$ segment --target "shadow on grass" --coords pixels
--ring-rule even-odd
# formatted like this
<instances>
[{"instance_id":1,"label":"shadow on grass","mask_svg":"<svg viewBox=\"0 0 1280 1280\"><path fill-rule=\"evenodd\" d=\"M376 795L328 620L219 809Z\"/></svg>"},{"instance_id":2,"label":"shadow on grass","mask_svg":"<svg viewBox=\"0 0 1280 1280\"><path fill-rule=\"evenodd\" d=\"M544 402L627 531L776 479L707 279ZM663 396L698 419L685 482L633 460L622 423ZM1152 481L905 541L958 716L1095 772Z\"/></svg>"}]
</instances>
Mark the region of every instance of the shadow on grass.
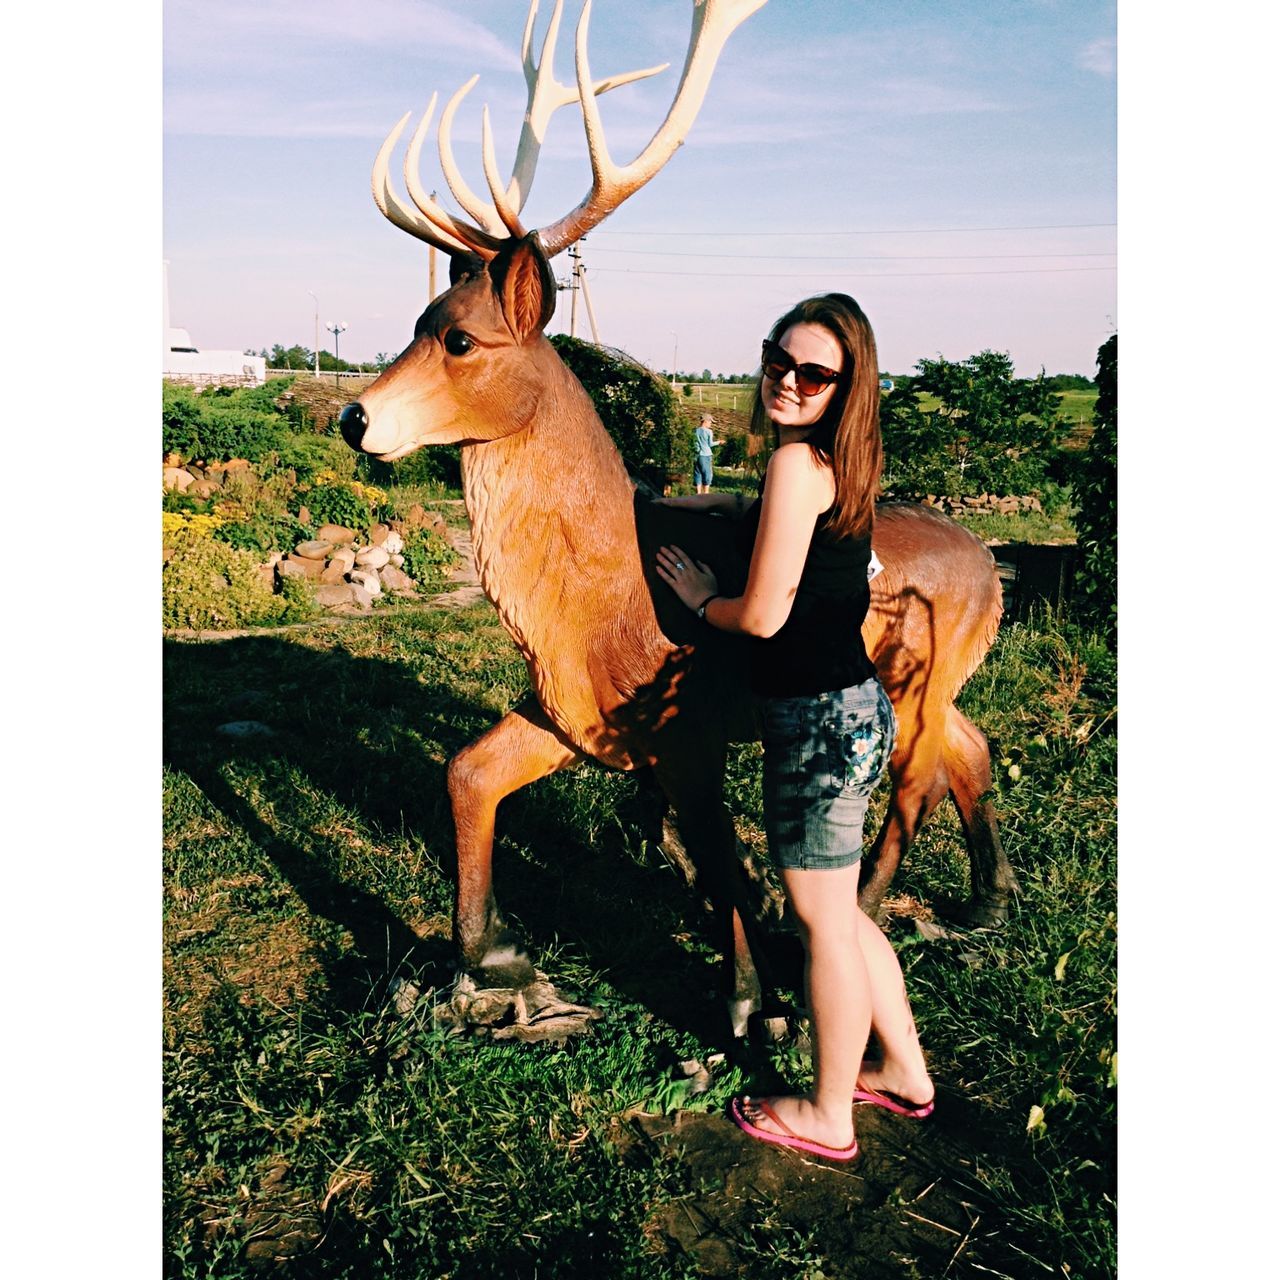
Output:
<instances>
[{"instance_id":1,"label":"shadow on grass","mask_svg":"<svg viewBox=\"0 0 1280 1280\"><path fill-rule=\"evenodd\" d=\"M445 787L445 762L496 720L492 710L458 695L445 679L393 658L355 656L340 645L321 650L269 635L206 644L164 641L164 762L186 776L231 826L242 830L298 895L309 914L348 931L354 946L345 955L324 947L321 958L331 998L350 1010L363 1006L394 972L410 971L422 986L444 986L454 977L454 950L444 937L422 938L409 923L422 899L448 911L455 868L451 817ZM508 798L499 809L494 883L499 903L527 936L536 957L567 943L579 965L606 972L613 988L676 1028L714 1041L723 1034L723 1012L715 991L718 970L711 955L692 955L673 938L684 929L709 936L698 903L666 869L643 865L626 852L644 817L637 787L627 781L606 804L548 779ZM324 832L327 818L353 814L375 843L407 844L419 839L435 864L415 875L409 867L381 867L374 877ZM236 738L219 733L219 726L242 719L266 723L271 736Z\"/></svg>"}]
</instances>

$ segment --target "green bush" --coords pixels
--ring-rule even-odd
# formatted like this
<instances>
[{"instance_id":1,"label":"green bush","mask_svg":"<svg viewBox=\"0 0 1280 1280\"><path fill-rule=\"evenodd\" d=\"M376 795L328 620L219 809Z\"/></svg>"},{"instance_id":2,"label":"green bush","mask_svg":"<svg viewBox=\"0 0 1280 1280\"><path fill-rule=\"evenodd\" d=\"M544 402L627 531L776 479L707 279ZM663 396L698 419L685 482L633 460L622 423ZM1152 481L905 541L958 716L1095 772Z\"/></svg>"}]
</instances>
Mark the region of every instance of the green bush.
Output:
<instances>
[{"instance_id":1,"label":"green bush","mask_svg":"<svg viewBox=\"0 0 1280 1280\"><path fill-rule=\"evenodd\" d=\"M372 522L373 516L369 503L358 495L348 485L324 483L316 485L295 495L295 503L306 506L314 526L330 523L357 530L365 529Z\"/></svg>"},{"instance_id":2,"label":"green bush","mask_svg":"<svg viewBox=\"0 0 1280 1280\"><path fill-rule=\"evenodd\" d=\"M214 532L213 537L237 549L254 552L261 560L274 551L289 552L300 542L310 538L312 533L291 514L260 511L245 519L221 524Z\"/></svg>"},{"instance_id":3,"label":"green bush","mask_svg":"<svg viewBox=\"0 0 1280 1280\"><path fill-rule=\"evenodd\" d=\"M746 464L747 458L747 437L743 434L728 434L716 454L715 460L716 466L731 467L740 467Z\"/></svg>"},{"instance_id":4,"label":"green bush","mask_svg":"<svg viewBox=\"0 0 1280 1280\"><path fill-rule=\"evenodd\" d=\"M447 582L449 573L459 563L459 557L447 539L428 529L411 529L404 533L404 562L403 571L415 580L420 590L430 592L438 590Z\"/></svg>"},{"instance_id":5,"label":"green bush","mask_svg":"<svg viewBox=\"0 0 1280 1280\"><path fill-rule=\"evenodd\" d=\"M298 431L284 434L277 445L272 458L266 459L267 465L263 470L265 475L274 470L293 470L299 482L309 482L318 474L328 470L353 479L356 473L357 456L339 436L318 434L312 431Z\"/></svg>"},{"instance_id":6,"label":"green bush","mask_svg":"<svg viewBox=\"0 0 1280 1280\"><path fill-rule=\"evenodd\" d=\"M237 457L256 463L280 447L288 433L285 421L273 408L264 409L262 397L250 394L264 390L259 388L223 389L200 393L187 386L165 382L162 393L162 440L164 453L174 452L187 459L222 460Z\"/></svg>"},{"instance_id":7,"label":"green bush","mask_svg":"<svg viewBox=\"0 0 1280 1280\"><path fill-rule=\"evenodd\" d=\"M693 471L693 434L677 417L674 397L667 381L619 350L602 347L564 335L552 335L549 340L590 396L605 427L619 449L628 470L661 488L668 474L687 475Z\"/></svg>"},{"instance_id":8,"label":"green bush","mask_svg":"<svg viewBox=\"0 0 1280 1280\"><path fill-rule=\"evenodd\" d=\"M1098 351L1097 398L1094 413L1094 432L1073 478L1080 508L1076 524L1083 561L1076 578L1076 601L1081 613L1114 633L1116 625L1117 593L1117 403L1118 337L1113 334Z\"/></svg>"},{"instance_id":9,"label":"green bush","mask_svg":"<svg viewBox=\"0 0 1280 1280\"><path fill-rule=\"evenodd\" d=\"M167 628L220 629L273 624L293 620L289 597L275 595L259 569L256 555L208 537L178 537L172 558L164 565L162 580L163 625Z\"/></svg>"},{"instance_id":10,"label":"green bush","mask_svg":"<svg viewBox=\"0 0 1280 1280\"><path fill-rule=\"evenodd\" d=\"M456 490L461 488L461 445L435 445L422 448L404 458L388 464L366 456L360 459L361 466L375 484L408 485L431 485Z\"/></svg>"},{"instance_id":11,"label":"green bush","mask_svg":"<svg viewBox=\"0 0 1280 1280\"><path fill-rule=\"evenodd\" d=\"M1006 495L1036 493L1052 478L1065 430L1058 418L1060 403L1042 375L1033 379L1013 378L1013 362L1007 354L987 350L962 361L921 359L915 376L900 378L881 402L881 424L884 443L886 487L901 495L939 494L955 497L992 493Z\"/></svg>"}]
</instances>

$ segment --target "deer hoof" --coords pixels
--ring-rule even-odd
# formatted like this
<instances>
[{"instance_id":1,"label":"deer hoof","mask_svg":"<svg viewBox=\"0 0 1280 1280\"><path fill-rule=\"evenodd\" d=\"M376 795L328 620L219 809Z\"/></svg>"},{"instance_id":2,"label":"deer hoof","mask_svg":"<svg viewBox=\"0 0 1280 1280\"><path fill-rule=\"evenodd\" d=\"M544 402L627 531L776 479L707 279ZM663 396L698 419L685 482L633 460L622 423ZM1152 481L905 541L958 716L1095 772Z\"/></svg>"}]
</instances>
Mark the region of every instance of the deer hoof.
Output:
<instances>
[{"instance_id":1,"label":"deer hoof","mask_svg":"<svg viewBox=\"0 0 1280 1280\"><path fill-rule=\"evenodd\" d=\"M950 901L938 904L940 914L956 923L975 928L997 928L1007 923L1009 916L1008 898L1004 896L994 897L974 897L962 902Z\"/></svg>"}]
</instances>

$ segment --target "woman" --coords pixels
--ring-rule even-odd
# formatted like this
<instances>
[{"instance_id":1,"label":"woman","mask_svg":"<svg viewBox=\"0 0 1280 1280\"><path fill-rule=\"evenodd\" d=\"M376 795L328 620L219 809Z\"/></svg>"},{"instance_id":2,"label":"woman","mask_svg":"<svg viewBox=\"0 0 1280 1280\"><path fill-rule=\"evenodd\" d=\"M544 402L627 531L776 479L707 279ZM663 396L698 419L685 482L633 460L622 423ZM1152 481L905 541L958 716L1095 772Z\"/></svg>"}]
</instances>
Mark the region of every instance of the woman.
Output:
<instances>
[{"instance_id":1,"label":"woman","mask_svg":"<svg viewBox=\"0 0 1280 1280\"><path fill-rule=\"evenodd\" d=\"M719 595L714 574L673 545L658 551L657 571L684 603L714 628L753 636L750 675L763 729L765 829L805 949L805 980L814 1058L814 1087L807 1096L732 1100L731 1115L740 1128L760 1140L843 1161L857 1156L852 1103L871 1103L920 1119L932 1111L934 1090L921 1050L897 958L884 934L857 906L862 827L870 794L889 760L895 729L894 713L863 645L861 629L870 601L871 531L882 460L877 359L873 334L856 301L844 294L830 294L802 301L777 322L763 345L762 372L753 407L753 431L772 423L777 446L768 463L760 497L742 513L742 543L751 564L742 596ZM733 513L735 498L721 494L686 499L683 505ZM882 1051L879 1060L863 1060L872 1029Z\"/></svg>"}]
</instances>

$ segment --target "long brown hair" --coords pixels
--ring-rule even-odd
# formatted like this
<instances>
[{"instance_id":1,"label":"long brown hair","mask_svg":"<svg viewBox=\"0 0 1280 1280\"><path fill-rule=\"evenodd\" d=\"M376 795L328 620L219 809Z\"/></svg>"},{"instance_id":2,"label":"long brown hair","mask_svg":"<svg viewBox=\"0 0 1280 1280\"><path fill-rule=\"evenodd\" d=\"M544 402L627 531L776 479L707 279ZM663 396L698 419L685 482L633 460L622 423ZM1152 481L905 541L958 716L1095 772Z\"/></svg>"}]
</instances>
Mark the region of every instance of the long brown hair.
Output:
<instances>
[{"instance_id":1,"label":"long brown hair","mask_svg":"<svg viewBox=\"0 0 1280 1280\"><path fill-rule=\"evenodd\" d=\"M844 351L844 366L834 395L807 442L817 455L832 467L836 493L828 528L837 536L868 536L872 527L875 500L879 493L883 456L879 420L879 373L874 335L869 322L853 297L840 293L831 293L802 300L779 319L768 335L776 343L793 324L814 323L832 332ZM751 415L751 432L758 446L767 440L776 444L776 429L767 416L762 399L762 375L756 382Z\"/></svg>"}]
</instances>

